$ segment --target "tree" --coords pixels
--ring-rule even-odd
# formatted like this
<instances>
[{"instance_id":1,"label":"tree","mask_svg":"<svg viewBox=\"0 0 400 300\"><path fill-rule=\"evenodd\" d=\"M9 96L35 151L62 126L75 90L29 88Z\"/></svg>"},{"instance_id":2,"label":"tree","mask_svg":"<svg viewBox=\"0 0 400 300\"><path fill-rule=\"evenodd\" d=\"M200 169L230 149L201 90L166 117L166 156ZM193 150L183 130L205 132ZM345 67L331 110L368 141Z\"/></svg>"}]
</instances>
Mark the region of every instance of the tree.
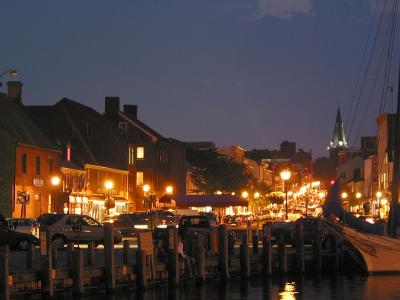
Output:
<instances>
[{"instance_id":1,"label":"tree","mask_svg":"<svg viewBox=\"0 0 400 300\"><path fill-rule=\"evenodd\" d=\"M252 149L254 150L247 151L245 152L245 156L259 163L261 163L262 159L266 159L271 158L277 155L277 151L275 150L272 151L268 149Z\"/></svg>"},{"instance_id":2,"label":"tree","mask_svg":"<svg viewBox=\"0 0 400 300\"><path fill-rule=\"evenodd\" d=\"M193 167L192 180L197 188L197 191L209 194L218 191L229 193L233 191L238 192L249 185L249 176L246 174L244 166L231 160L228 160L221 156L214 150L200 150L188 149L187 153L188 161Z\"/></svg>"}]
</instances>

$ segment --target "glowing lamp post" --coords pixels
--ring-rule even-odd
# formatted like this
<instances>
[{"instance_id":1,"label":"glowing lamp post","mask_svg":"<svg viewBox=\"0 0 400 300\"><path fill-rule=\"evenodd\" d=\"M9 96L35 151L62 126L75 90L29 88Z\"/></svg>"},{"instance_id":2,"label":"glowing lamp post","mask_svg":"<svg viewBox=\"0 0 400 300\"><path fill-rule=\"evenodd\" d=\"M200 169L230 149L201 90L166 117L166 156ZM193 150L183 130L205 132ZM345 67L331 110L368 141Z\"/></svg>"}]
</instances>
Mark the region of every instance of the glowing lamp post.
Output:
<instances>
[{"instance_id":1,"label":"glowing lamp post","mask_svg":"<svg viewBox=\"0 0 400 300\"><path fill-rule=\"evenodd\" d=\"M166 193L171 195L173 192L173 187L171 186L167 186L166 189Z\"/></svg>"},{"instance_id":2,"label":"glowing lamp post","mask_svg":"<svg viewBox=\"0 0 400 300\"><path fill-rule=\"evenodd\" d=\"M144 199L145 206L146 204L147 206L149 202L148 195L148 194L150 190L150 185L147 184L143 185ZM150 212L152 208L152 204L150 204Z\"/></svg>"},{"instance_id":3,"label":"glowing lamp post","mask_svg":"<svg viewBox=\"0 0 400 300\"><path fill-rule=\"evenodd\" d=\"M260 205L259 201L258 201L260 197L260 193L259 192L255 192L253 196L254 201L253 202L253 206L255 209L256 217L258 221L258 214L260 206Z\"/></svg>"},{"instance_id":4,"label":"glowing lamp post","mask_svg":"<svg viewBox=\"0 0 400 300\"><path fill-rule=\"evenodd\" d=\"M107 201L106 210L107 208L107 215L109 215L110 201L110 192L113 187L113 182L110 180L109 180L105 182L105 185L104 185L106 189L108 194Z\"/></svg>"},{"instance_id":5,"label":"glowing lamp post","mask_svg":"<svg viewBox=\"0 0 400 300\"><path fill-rule=\"evenodd\" d=\"M241 194L242 198L248 198L249 195L247 191L243 191Z\"/></svg>"},{"instance_id":6,"label":"glowing lamp post","mask_svg":"<svg viewBox=\"0 0 400 300\"><path fill-rule=\"evenodd\" d=\"M58 201L58 186L59 186L61 181L59 176L53 176L50 181L51 181L51 185L53 186L54 192L54 201L52 204L52 207L54 207L54 202L56 202ZM68 201L68 210L69 208L69 199ZM50 210L49 213L51 212Z\"/></svg>"},{"instance_id":7,"label":"glowing lamp post","mask_svg":"<svg viewBox=\"0 0 400 300\"><path fill-rule=\"evenodd\" d=\"M281 170L280 176L284 183L285 197L285 220L289 219L288 218L288 194L287 183L291 176L291 172L288 170L283 170L282 172Z\"/></svg>"},{"instance_id":8,"label":"glowing lamp post","mask_svg":"<svg viewBox=\"0 0 400 300\"><path fill-rule=\"evenodd\" d=\"M378 202L378 216L380 219L380 199L382 196L382 192L378 191L376 194L376 195Z\"/></svg>"}]
</instances>

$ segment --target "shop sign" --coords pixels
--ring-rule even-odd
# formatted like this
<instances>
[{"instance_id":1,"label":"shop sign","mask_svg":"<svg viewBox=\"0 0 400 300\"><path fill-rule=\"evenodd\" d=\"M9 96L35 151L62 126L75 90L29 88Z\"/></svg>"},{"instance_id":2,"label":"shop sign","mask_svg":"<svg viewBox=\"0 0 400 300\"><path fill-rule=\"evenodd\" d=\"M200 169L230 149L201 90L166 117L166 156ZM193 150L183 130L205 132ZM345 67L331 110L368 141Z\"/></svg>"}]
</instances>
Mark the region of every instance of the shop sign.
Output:
<instances>
[{"instance_id":1,"label":"shop sign","mask_svg":"<svg viewBox=\"0 0 400 300\"><path fill-rule=\"evenodd\" d=\"M33 186L38 187L43 187L44 185L44 180L41 178L33 178Z\"/></svg>"},{"instance_id":2,"label":"shop sign","mask_svg":"<svg viewBox=\"0 0 400 300\"><path fill-rule=\"evenodd\" d=\"M17 194L17 198L16 200L17 204L29 204L30 198L28 193L19 191Z\"/></svg>"}]
</instances>

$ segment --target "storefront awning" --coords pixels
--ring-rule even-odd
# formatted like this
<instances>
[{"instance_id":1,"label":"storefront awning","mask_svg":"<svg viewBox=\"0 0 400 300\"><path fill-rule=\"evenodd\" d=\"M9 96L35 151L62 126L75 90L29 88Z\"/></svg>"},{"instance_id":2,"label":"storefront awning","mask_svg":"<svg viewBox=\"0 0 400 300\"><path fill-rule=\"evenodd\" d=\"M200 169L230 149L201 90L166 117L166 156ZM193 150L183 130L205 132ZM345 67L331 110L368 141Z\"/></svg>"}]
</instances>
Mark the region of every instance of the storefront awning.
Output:
<instances>
[{"instance_id":1,"label":"storefront awning","mask_svg":"<svg viewBox=\"0 0 400 300\"><path fill-rule=\"evenodd\" d=\"M200 207L210 206L213 207L218 207L241 206L248 206L248 201L242 198L235 195L165 195L159 199L159 203L170 203L175 200L177 208Z\"/></svg>"}]
</instances>

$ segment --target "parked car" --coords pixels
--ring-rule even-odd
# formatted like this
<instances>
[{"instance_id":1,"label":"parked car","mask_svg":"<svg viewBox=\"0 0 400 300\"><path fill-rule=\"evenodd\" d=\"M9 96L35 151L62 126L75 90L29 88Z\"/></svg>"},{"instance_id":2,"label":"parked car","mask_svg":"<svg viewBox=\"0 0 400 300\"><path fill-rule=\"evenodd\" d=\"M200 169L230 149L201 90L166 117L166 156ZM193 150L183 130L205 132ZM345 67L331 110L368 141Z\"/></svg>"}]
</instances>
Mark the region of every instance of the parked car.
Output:
<instances>
[{"instance_id":1,"label":"parked car","mask_svg":"<svg viewBox=\"0 0 400 300\"><path fill-rule=\"evenodd\" d=\"M32 218L11 218L7 219L8 226L15 231L18 232L29 234L31 234L37 237L39 236L39 226L36 220Z\"/></svg>"},{"instance_id":2,"label":"parked car","mask_svg":"<svg viewBox=\"0 0 400 300\"><path fill-rule=\"evenodd\" d=\"M38 245L39 241L38 238L33 235L19 232L15 231L11 229L7 226L0 224L0 246L9 245L11 249L26 250L27 250L29 244Z\"/></svg>"},{"instance_id":3,"label":"parked car","mask_svg":"<svg viewBox=\"0 0 400 300\"><path fill-rule=\"evenodd\" d=\"M96 244L100 244L104 243L104 229L103 225L94 219L87 215L65 214L45 214L37 218L37 220L41 227L44 226L48 227L52 240L57 242L58 247L63 247L66 242L77 242L82 243L95 242ZM115 243L119 243L122 239L120 230L114 229L114 235Z\"/></svg>"},{"instance_id":4,"label":"parked car","mask_svg":"<svg viewBox=\"0 0 400 300\"><path fill-rule=\"evenodd\" d=\"M148 221L150 227L153 228L165 228L169 226L173 226L177 224L178 217L173 214L172 212L164 210L155 210L148 212L144 215Z\"/></svg>"},{"instance_id":5,"label":"parked car","mask_svg":"<svg viewBox=\"0 0 400 300\"><path fill-rule=\"evenodd\" d=\"M284 242L287 243L291 243L292 241L293 222L291 221L273 221L275 222L271 222L271 236L272 242L276 242L281 238L279 237L283 236Z\"/></svg>"},{"instance_id":6,"label":"parked car","mask_svg":"<svg viewBox=\"0 0 400 300\"><path fill-rule=\"evenodd\" d=\"M179 234L184 238L185 235L190 232L191 233L203 233L208 234L213 230L217 230L218 228L218 223L212 218L207 217L209 216L203 215L200 215L196 216L182 216L179 223Z\"/></svg>"},{"instance_id":7,"label":"parked car","mask_svg":"<svg viewBox=\"0 0 400 300\"><path fill-rule=\"evenodd\" d=\"M129 214L123 214L105 217L102 221L102 223L112 223L114 229L120 230L122 237L132 237L136 236L136 232L139 230L145 230L149 229L148 221L145 213L131 213Z\"/></svg>"}]
</instances>

